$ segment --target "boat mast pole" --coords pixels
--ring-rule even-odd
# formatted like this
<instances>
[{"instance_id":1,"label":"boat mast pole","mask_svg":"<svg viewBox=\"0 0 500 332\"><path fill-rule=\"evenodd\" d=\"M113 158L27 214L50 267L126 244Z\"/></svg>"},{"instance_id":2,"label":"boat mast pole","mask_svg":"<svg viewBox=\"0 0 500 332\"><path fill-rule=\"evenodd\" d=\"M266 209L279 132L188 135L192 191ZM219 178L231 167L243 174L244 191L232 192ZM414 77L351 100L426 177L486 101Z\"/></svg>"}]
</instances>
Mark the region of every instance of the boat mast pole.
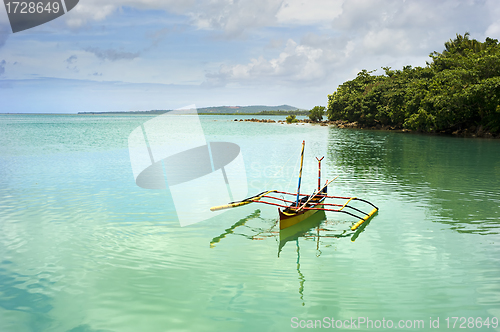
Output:
<instances>
[{"instance_id":1,"label":"boat mast pole","mask_svg":"<svg viewBox=\"0 0 500 332\"><path fill-rule=\"evenodd\" d=\"M301 159L300 170L299 175L298 186L296 202L296 206L298 207L299 203L300 190L302 173L303 163L304 153L305 143L305 139L302 144Z\"/></svg>"},{"instance_id":2,"label":"boat mast pole","mask_svg":"<svg viewBox=\"0 0 500 332\"><path fill-rule=\"evenodd\" d=\"M319 160L316 156L316 160L317 159L319 164L318 165L318 191L322 190L321 189L321 161L323 160L324 156L320 159Z\"/></svg>"}]
</instances>

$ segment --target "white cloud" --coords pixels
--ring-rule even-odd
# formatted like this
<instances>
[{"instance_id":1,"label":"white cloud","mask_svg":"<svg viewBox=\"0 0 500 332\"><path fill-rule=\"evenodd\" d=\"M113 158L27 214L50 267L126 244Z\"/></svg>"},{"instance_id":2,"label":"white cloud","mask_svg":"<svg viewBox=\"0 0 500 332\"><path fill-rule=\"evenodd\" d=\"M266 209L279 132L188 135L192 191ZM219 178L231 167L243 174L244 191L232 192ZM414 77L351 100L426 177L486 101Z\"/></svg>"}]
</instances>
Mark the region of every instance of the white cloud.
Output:
<instances>
[{"instance_id":1,"label":"white cloud","mask_svg":"<svg viewBox=\"0 0 500 332\"><path fill-rule=\"evenodd\" d=\"M298 43L296 38L289 40L278 56L265 57L263 48L262 54L240 64L223 64L217 72L211 72L206 75L206 83L211 85L268 83L285 85L292 84L322 84L334 77L345 77L352 74L352 68L373 70L384 66L402 67L406 65L424 66L429 54L434 50L441 51L443 43L457 34L471 31L472 38L481 38L473 34L487 30L493 36L500 28L494 15L489 16L493 7L499 9L499 5L490 3L488 7L474 1L454 1L409 0L405 1L379 0L356 0L332 2L330 6L318 0L306 4L297 0L285 0L277 16L282 24L294 22L306 24L315 20L321 27L320 32L304 34ZM323 28L324 22L330 18L331 25L329 31ZM483 22L478 22L477 17L484 17Z\"/></svg>"},{"instance_id":2,"label":"white cloud","mask_svg":"<svg viewBox=\"0 0 500 332\"><path fill-rule=\"evenodd\" d=\"M106 0L87 0L80 2L71 12L66 15L66 21L69 26L75 28L81 27L91 21L100 21L124 7L129 7L146 10L159 10L187 17L193 25L201 29L220 30L231 36L239 36L245 29L272 25L276 24L276 15L280 9L283 0L213 0L209 2L201 0L178 1L174 0L124 0L120 1Z\"/></svg>"},{"instance_id":3,"label":"white cloud","mask_svg":"<svg viewBox=\"0 0 500 332\"><path fill-rule=\"evenodd\" d=\"M491 24L486 31L486 36L492 36L492 38L497 39L500 37L500 22L496 22L492 24Z\"/></svg>"},{"instance_id":4,"label":"white cloud","mask_svg":"<svg viewBox=\"0 0 500 332\"><path fill-rule=\"evenodd\" d=\"M208 73L206 84L218 86L232 83L255 84L263 83L267 81L284 85L292 85L300 82L304 84L317 83L328 78L331 69L339 65L341 61L338 56L341 52L332 48L334 43L328 41L326 45L318 46L314 42L310 43L308 39L300 44L289 38L283 51L275 58L268 60L261 56L250 60L248 64L224 65L221 66L218 72L214 73ZM317 37L310 36L309 39L313 39Z\"/></svg>"},{"instance_id":5,"label":"white cloud","mask_svg":"<svg viewBox=\"0 0 500 332\"><path fill-rule=\"evenodd\" d=\"M486 3L485 7L486 7L491 17L496 18L492 20L487 20L487 23L489 23L489 25L485 32L484 38L488 37L500 40L500 20L499 22L498 18L500 15L500 7L497 0L487 0Z\"/></svg>"},{"instance_id":6,"label":"white cloud","mask_svg":"<svg viewBox=\"0 0 500 332\"><path fill-rule=\"evenodd\" d=\"M314 25L321 24L324 22L330 22L342 13L342 6L344 2L343 0L310 0L306 1L302 0L285 0L276 16L278 22L286 25L293 24L297 25L308 24Z\"/></svg>"},{"instance_id":7,"label":"white cloud","mask_svg":"<svg viewBox=\"0 0 500 332\"><path fill-rule=\"evenodd\" d=\"M200 2L196 8L192 8L187 14L191 17L195 25L202 29L211 29L222 30L227 34L231 36L237 36L247 29L268 26L272 26L276 25L276 15L280 9L283 0L215 0L208 4L205 2Z\"/></svg>"},{"instance_id":8,"label":"white cloud","mask_svg":"<svg viewBox=\"0 0 500 332\"><path fill-rule=\"evenodd\" d=\"M77 28L93 21L100 21L124 7L148 10L148 9L161 10L171 13L186 16L194 26L201 29L222 31L229 36L235 37L250 29L283 25L296 25L309 24L314 25L319 23L330 22L342 12L342 1L316 0L305 1L301 0L214 0L210 1L196 0L181 1L171 0L124 0L120 1L110 0L86 0L79 3L65 18L67 23L70 27Z\"/></svg>"},{"instance_id":9,"label":"white cloud","mask_svg":"<svg viewBox=\"0 0 500 332\"><path fill-rule=\"evenodd\" d=\"M86 0L79 3L66 17L67 24L72 27L79 27L91 21L101 21L113 13L117 12L123 7L129 7L147 10L162 10L170 13L187 16L192 24L200 29L217 30L223 31L230 36L238 36L247 29L283 25L296 25L309 24L313 25L325 22L330 22L342 12L343 1L319 0L311 0L307 1L299 0L214 0L210 1L196 0L181 1L173 0L123 0L119 1L111 0Z\"/></svg>"},{"instance_id":10,"label":"white cloud","mask_svg":"<svg viewBox=\"0 0 500 332\"><path fill-rule=\"evenodd\" d=\"M368 51L372 54L383 54L390 50L394 53L399 54L404 54L410 52L415 45L404 30L383 28L385 29L369 31L363 36L362 45L365 51Z\"/></svg>"},{"instance_id":11,"label":"white cloud","mask_svg":"<svg viewBox=\"0 0 500 332\"><path fill-rule=\"evenodd\" d=\"M181 14L196 4L194 0L184 0L182 1L170 0L97 0L88 0L84 1L80 1L76 7L64 16L69 27L78 28L92 21L102 21L108 16L124 7L129 7L146 10L163 10L177 14Z\"/></svg>"},{"instance_id":12,"label":"white cloud","mask_svg":"<svg viewBox=\"0 0 500 332\"><path fill-rule=\"evenodd\" d=\"M92 21L100 21L124 7L148 10L160 10L185 17L193 25L200 29L221 31L231 37L237 37L246 31L264 27L282 27L307 25L323 28L328 27L334 31L363 37L370 33L374 34L385 29L385 34L392 31L404 31L406 41L416 42L428 47L425 40L421 42L414 37L422 37L424 31L431 37L461 33L469 30L472 34L477 27L483 33L488 27L487 23L497 22L498 0L477 1L473 0L444 0L440 1L430 0L311 0L307 1L301 0L188 0L182 1L170 0L87 0L79 3L65 18L68 25L75 28ZM494 24L490 28L490 33L498 33ZM386 38L381 33L375 38ZM402 36L395 33L394 38ZM418 30L418 34L410 33Z\"/></svg>"}]
</instances>

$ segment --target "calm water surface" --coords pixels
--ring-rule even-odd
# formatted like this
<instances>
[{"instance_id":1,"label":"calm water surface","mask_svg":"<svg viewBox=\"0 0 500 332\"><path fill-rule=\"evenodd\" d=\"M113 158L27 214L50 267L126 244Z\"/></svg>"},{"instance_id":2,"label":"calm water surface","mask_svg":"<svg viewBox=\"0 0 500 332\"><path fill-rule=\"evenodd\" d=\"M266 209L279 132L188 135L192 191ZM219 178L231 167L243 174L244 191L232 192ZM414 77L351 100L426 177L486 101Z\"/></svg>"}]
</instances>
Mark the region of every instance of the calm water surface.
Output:
<instances>
[{"instance_id":1,"label":"calm water surface","mask_svg":"<svg viewBox=\"0 0 500 332\"><path fill-rule=\"evenodd\" d=\"M424 326L415 330L428 331L431 320L439 320L439 330L453 330L446 327L446 317L500 318L500 141L430 136L375 131L343 130L331 127L234 122L231 116L200 116L208 141L229 141L241 146L251 195L266 189L295 190L298 158L302 140L307 140L303 184L304 193L315 189L318 166L314 156L325 156L322 169L325 178L340 177L330 186L329 193L365 198L376 204L381 210L361 232L351 232L352 218L327 212L325 221L280 246L279 232L274 226L277 216L276 208L257 204L244 206L198 224L180 228L168 190L144 190L134 184L127 144L129 133L152 116L0 115L0 331L295 331L293 321L333 319L358 319L406 321L423 320ZM473 326L466 330L496 331L500 328ZM380 330L362 325L348 330Z\"/></svg>"}]
</instances>

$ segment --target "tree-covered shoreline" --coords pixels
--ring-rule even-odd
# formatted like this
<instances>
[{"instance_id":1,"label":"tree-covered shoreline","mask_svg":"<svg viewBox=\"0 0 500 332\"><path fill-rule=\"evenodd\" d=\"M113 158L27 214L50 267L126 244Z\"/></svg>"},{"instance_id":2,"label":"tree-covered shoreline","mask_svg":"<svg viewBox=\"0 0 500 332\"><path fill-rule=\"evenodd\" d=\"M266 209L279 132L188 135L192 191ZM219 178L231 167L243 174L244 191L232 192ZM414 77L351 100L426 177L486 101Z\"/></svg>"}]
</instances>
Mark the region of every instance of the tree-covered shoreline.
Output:
<instances>
[{"instance_id":1,"label":"tree-covered shoreline","mask_svg":"<svg viewBox=\"0 0 500 332\"><path fill-rule=\"evenodd\" d=\"M360 127L402 129L431 133L478 134L486 133L490 136L500 134L500 45L496 39L486 38L485 43L469 38L469 34L457 35L456 38L445 43L445 49L442 53L434 52L430 55L432 61L427 63L427 67L415 67L407 66L400 70L384 67L385 75L375 75L366 70L362 70L355 79L346 82L339 86L333 94L328 95L327 117L329 121L343 121L356 124Z\"/></svg>"}]
</instances>

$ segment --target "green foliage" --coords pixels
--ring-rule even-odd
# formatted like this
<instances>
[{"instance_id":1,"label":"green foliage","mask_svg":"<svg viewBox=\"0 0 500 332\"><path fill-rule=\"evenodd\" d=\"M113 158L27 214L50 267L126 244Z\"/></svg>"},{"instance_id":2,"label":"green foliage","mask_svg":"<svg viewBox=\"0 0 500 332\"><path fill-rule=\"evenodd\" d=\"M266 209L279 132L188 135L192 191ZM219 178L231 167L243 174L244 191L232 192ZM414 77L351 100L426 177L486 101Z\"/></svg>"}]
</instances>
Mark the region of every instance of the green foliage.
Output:
<instances>
[{"instance_id":1,"label":"green foliage","mask_svg":"<svg viewBox=\"0 0 500 332\"><path fill-rule=\"evenodd\" d=\"M468 32L463 36L459 35L454 39L445 43L445 50L441 53L434 52L430 56L433 61L423 68L407 66L400 70L394 70L384 66L385 75L375 75L365 70L361 71L355 79L344 83L332 94L328 96L327 116L329 120L345 120L367 126L386 125L398 128L407 128L426 132L439 131L447 132L456 130L482 126L486 130L496 133L500 131L500 45L496 39L487 38L485 42L470 39Z\"/></svg>"},{"instance_id":2,"label":"green foliage","mask_svg":"<svg viewBox=\"0 0 500 332\"><path fill-rule=\"evenodd\" d=\"M315 106L314 108L309 111L309 116L310 120L315 121L313 122L318 122L322 121L324 113L326 108L323 106Z\"/></svg>"},{"instance_id":3,"label":"green foliage","mask_svg":"<svg viewBox=\"0 0 500 332\"><path fill-rule=\"evenodd\" d=\"M299 121L296 119L296 115L289 115L288 117L287 115L286 122L289 124L293 123L297 123Z\"/></svg>"}]
</instances>

